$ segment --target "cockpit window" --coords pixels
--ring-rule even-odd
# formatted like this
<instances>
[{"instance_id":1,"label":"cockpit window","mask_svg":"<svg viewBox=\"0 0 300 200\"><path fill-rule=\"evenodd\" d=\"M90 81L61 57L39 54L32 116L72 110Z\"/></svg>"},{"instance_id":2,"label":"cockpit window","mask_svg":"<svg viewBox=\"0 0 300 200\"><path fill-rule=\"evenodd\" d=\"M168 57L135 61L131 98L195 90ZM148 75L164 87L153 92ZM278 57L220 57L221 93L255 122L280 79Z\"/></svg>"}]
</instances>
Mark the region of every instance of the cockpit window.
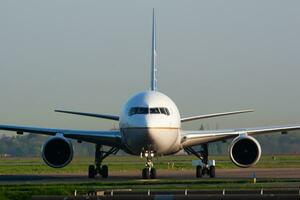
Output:
<instances>
[{"instance_id":1,"label":"cockpit window","mask_svg":"<svg viewBox=\"0 0 300 200\"><path fill-rule=\"evenodd\" d=\"M170 115L170 114L167 108L159 108L160 112L161 113L166 115Z\"/></svg>"},{"instance_id":2,"label":"cockpit window","mask_svg":"<svg viewBox=\"0 0 300 200\"><path fill-rule=\"evenodd\" d=\"M150 114L160 114L159 108L150 108Z\"/></svg>"},{"instance_id":3,"label":"cockpit window","mask_svg":"<svg viewBox=\"0 0 300 200\"><path fill-rule=\"evenodd\" d=\"M136 108L134 107L132 108L131 108L129 112L129 116L131 116L135 114L136 112Z\"/></svg>"},{"instance_id":4,"label":"cockpit window","mask_svg":"<svg viewBox=\"0 0 300 200\"><path fill-rule=\"evenodd\" d=\"M168 109L166 108L165 107L166 114L169 115L170 115L170 113Z\"/></svg>"},{"instance_id":5,"label":"cockpit window","mask_svg":"<svg viewBox=\"0 0 300 200\"><path fill-rule=\"evenodd\" d=\"M131 116L137 114L159 114L170 115L169 110L166 108L162 107L158 108L154 107L149 108L147 107L132 107L129 111L129 116Z\"/></svg>"},{"instance_id":6,"label":"cockpit window","mask_svg":"<svg viewBox=\"0 0 300 200\"><path fill-rule=\"evenodd\" d=\"M129 116L130 116L137 114L148 114L149 112L149 111L148 107L132 107L129 112Z\"/></svg>"},{"instance_id":7,"label":"cockpit window","mask_svg":"<svg viewBox=\"0 0 300 200\"><path fill-rule=\"evenodd\" d=\"M137 107L136 110L136 114L148 114L149 113L149 109L146 107Z\"/></svg>"}]
</instances>

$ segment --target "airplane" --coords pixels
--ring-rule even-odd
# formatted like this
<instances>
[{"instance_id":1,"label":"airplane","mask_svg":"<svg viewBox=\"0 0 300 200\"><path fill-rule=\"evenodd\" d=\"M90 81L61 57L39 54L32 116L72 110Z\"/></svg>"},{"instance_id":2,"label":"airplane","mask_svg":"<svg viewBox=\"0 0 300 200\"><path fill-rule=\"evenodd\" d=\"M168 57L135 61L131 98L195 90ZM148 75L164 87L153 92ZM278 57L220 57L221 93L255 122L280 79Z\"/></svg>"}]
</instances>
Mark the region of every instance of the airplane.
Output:
<instances>
[{"instance_id":1,"label":"airplane","mask_svg":"<svg viewBox=\"0 0 300 200\"><path fill-rule=\"evenodd\" d=\"M95 163L88 166L88 178L95 178L96 175L100 175L104 178L108 178L108 165L102 165L102 161L110 155L117 153L120 149L129 154L139 156L145 159L145 167L142 171L142 179L153 179L158 177L153 162L153 157L171 155L183 150L189 154L193 154L199 159L196 166L196 177L200 178L206 174L213 179L216 175L215 168L215 162L208 160L208 145L213 142L233 139L229 147L229 155L233 163L239 167L245 168L255 165L259 160L261 156L261 147L259 143L253 136L267 133L280 132L285 135L288 131L299 130L300 125L290 125L219 130L182 130L181 124L186 122L195 120L253 112L253 110L243 110L185 117L181 117L178 109L175 103L166 95L158 91L157 86L156 39L156 19L154 10L153 8L152 21L151 81L150 89L137 93L130 97L123 107L119 115L114 115L90 113L61 110L54 110L57 112L113 120L119 122L119 129L103 131L48 128L35 127L15 125L0 125L0 130L14 131L18 134L29 133L46 135L50 136L43 145L41 154L44 161L48 166L55 168L61 168L69 164L73 157L73 147L70 139L74 139L80 142L87 142L95 144ZM202 150L196 150L195 145L201 145ZM110 150L104 150L103 146L109 146Z\"/></svg>"}]
</instances>

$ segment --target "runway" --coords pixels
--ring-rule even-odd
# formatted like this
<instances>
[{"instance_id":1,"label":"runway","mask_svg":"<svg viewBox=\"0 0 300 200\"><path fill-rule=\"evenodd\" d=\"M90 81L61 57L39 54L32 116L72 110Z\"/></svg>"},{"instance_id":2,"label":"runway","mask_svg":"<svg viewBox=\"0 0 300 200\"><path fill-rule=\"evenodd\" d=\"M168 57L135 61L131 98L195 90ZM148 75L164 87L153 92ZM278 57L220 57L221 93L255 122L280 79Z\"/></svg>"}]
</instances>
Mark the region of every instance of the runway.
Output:
<instances>
[{"instance_id":1,"label":"runway","mask_svg":"<svg viewBox=\"0 0 300 200\"><path fill-rule=\"evenodd\" d=\"M138 170L133 170L131 171L113 171L109 173L109 177L105 179L101 177L97 177L94 179L89 179L86 174L45 174L41 175L33 174L16 175L12 174L6 174L0 175L0 184L32 183L68 183L89 182L98 181L105 182L124 181L141 179L141 172ZM240 168L238 169L217 169L216 174L216 178L225 179L238 179L253 178L254 174L258 178L291 178L295 179L300 178L300 168L248 168L244 169ZM202 180L195 177L195 170L167 170L163 169L161 170L157 169L157 176L159 180ZM204 177L201 179L208 179L210 178Z\"/></svg>"},{"instance_id":2,"label":"runway","mask_svg":"<svg viewBox=\"0 0 300 200\"><path fill-rule=\"evenodd\" d=\"M35 200L60 200L67 199L74 200L84 200L88 199L93 200L100 200L98 199L107 200L127 200L129 199L138 200L175 200L229 200L233 199L240 200L240 199L247 200L255 200L259 199L270 200L276 199L277 200L290 200L300 199L299 190L294 189L288 190L280 190L276 189L262 190L256 189L258 190L227 190L229 191L221 190L214 190L182 191L177 191L149 192L117 192L113 194L108 192L103 193L99 195L91 196L62 196L33 196L32 199Z\"/></svg>"},{"instance_id":3,"label":"runway","mask_svg":"<svg viewBox=\"0 0 300 200\"><path fill-rule=\"evenodd\" d=\"M32 196L32 199L56 200L69 199L125 199L143 199L147 200L166 199L209 199L213 200L228 199L285 199L300 199L300 168L249 168L245 169L221 169L217 170L216 179L206 178L195 178L195 170L157 170L158 179L145 180L141 179L141 170L119 171L111 171L107 179L97 177L94 179L89 179L86 174L47 174L39 175L35 174L19 175L8 174L4 175L0 175L0 186L13 193L15 189L29 191L35 190L37 186L45 190L48 188L57 187L67 190L72 190L71 194L78 190L78 196ZM255 174L257 179L262 181L255 184L252 183L253 174Z\"/></svg>"}]
</instances>

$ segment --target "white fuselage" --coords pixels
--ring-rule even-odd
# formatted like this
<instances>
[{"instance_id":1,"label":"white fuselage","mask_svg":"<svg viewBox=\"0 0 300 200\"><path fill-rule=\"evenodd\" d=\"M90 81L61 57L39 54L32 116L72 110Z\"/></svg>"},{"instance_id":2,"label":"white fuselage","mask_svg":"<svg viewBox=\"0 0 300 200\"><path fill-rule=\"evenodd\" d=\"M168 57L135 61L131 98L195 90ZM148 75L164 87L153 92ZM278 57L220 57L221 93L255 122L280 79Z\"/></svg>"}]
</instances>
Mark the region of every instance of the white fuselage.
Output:
<instances>
[{"instance_id":1,"label":"white fuselage","mask_svg":"<svg viewBox=\"0 0 300 200\"><path fill-rule=\"evenodd\" d=\"M119 125L125 147L125 151L131 154L138 155L143 152L148 151L154 152L157 155L166 155L175 153L181 149L180 140L181 124L179 112L174 102L168 96L156 91L145 91L136 94L130 98L124 106L120 115Z\"/></svg>"}]
</instances>

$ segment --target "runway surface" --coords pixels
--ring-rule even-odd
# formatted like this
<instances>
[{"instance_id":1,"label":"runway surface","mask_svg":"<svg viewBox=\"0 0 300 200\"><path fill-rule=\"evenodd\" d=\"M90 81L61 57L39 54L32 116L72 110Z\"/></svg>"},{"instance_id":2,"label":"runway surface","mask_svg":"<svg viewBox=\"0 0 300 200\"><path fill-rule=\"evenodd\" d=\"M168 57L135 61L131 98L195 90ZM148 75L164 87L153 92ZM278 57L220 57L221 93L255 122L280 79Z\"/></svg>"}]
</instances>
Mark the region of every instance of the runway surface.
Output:
<instances>
[{"instance_id":1,"label":"runway surface","mask_svg":"<svg viewBox=\"0 0 300 200\"><path fill-rule=\"evenodd\" d=\"M272 189L235 189L227 190L223 189L205 190L187 190L166 191L118 191L98 191L93 194L73 196L33 196L32 199L35 200L61 200L66 199L73 200L87 200L85 199L94 200L119 200L123 199L128 200L128 199L137 200L180 200L230 200L234 199L239 200L241 199L246 200L255 200L259 199L270 200L276 199L277 200L299 200L300 197L299 188L287 189L282 189L274 188Z\"/></svg>"},{"instance_id":2,"label":"runway surface","mask_svg":"<svg viewBox=\"0 0 300 200\"><path fill-rule=\"evenodd\" d=\"M109 177L106 179L99 177L94 178L96 179L89 179L86 174L56 174L38 175L34 174L24 175L0 175L0 184L32 183L68 183L89 182L98 181L105 182L124 181L141 179L141 173L138 169L133 171L113 171L109 173ZM226 179L241 178L253 178L254 173L257 178L300 178L300 168L248 168L246 169L217 169L216 174L216 178ZM157 169L157 175L158 179L175 180L185 180L183 179L194 180L200 180L195 177L195 170L161 170Z\"/></svg>"},{"instance_id":3,"label":"runway surface","mask_svg":"<svg viewBox=\"0 0 300 200\"><path fill-rule=\"evenodd\" d=\"M32 199L35 200L62 200L66 199L73 200L87 200L85 199L94 200L100 200L98 199L105 200L126 200L130 199L135 200L142 200L140 199L147 200L230 200L234 199L239 200L243 199L244 200L255 200L259 199L270 200L299 200L299 194L297 190L283 191L272 190L264 191L262 195L261 190L248 190L228 191L228 193L223 193L222 191L214 190L208 191L197 191L186 193L184 191L172 192L157 192L150 194L145 193L141 192L129 192L121 194L113 194L115 195L106 194L99 196L66 196L68 197L62 196L33 196Z\"/></svg>"}]
</instances>

